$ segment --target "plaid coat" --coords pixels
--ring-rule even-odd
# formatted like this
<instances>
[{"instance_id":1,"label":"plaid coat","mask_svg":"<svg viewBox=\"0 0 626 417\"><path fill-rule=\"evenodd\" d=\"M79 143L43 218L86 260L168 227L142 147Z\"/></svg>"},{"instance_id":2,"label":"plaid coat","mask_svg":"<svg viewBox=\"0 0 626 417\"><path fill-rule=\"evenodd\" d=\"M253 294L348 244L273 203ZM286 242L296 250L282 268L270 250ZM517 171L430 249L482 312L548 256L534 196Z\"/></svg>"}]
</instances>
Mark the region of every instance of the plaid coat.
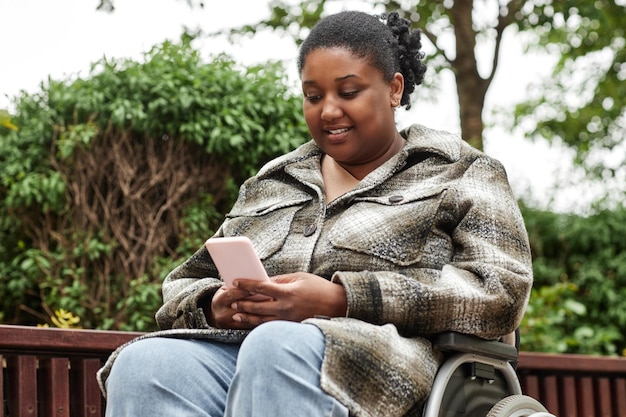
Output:
<instances>
[{"instance_id":1,"label":"plaid coat","mask_svg":"<svg viewBox=\"0 0 626 417\"><path fill-rule=\"evenodd\" d=\"M320 165L321 152L312 141L268 164L242 186L238 199L217 234L221 236L247 235L252 241L270 276L297 271L307 271L344 285L349 308L345 318L306 320L322 329L327 341L321 380L322 388L346 405L354 416L418 416L441 359L432 347L428 337L442 331L458 331L493 340L514 330L520 323L533 281L528 236L517 204L511 192L504 168L498 161L472 148L455 135L414 125L400 133L407 139L404 149L366 177L354 189L331 202L325 202ZM162 331L148 335L203 338L240 343L247 331L211 329L198 302L211 296L221 284L215 266L203 247L167 276L163 285L164 304L155 317ZM101 387L117 352L99 373Z\"/></svg>"}]
</instances>

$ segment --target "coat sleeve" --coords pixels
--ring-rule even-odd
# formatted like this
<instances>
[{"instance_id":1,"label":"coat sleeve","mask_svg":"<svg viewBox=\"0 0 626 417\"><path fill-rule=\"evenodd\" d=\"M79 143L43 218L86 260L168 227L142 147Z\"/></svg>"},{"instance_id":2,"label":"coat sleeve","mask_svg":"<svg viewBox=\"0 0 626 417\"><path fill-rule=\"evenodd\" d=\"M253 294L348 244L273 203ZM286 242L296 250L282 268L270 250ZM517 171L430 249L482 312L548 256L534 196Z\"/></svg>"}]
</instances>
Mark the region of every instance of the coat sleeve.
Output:
<instances>
[{"instance_id":1,"label":"coat sleeve","mask_svg":"<svg viewBox=\"0 0 626 417\"><path fill-rule=\"evenodd\" d=\"M163 283L163 295L164 303L156 314L156 321L161 329L196 328L209 328L203 309L201 306L205 300L210 300L217 289L222 285L222 281L217 278L211 278L218 276L216 269L204 245L182 264L168 274Z\"/></svg>"},{"instance_id":2,"label":"coat sleeve","mask_svg":"<svg viewBox=\"0 0 626 417\"><path fill-rule=\"evenodd\" d=\"M461 177L447 190L428 239L444 243L450 250L441 249L441 260L429 265L420 264L401 273L388 271L336 272L332 280L345 286L348 299L348 316L377 324L393 323L404 336L425 336L444 331L454 331L494 339L509 333L519 326L532 287L532 272L530 248L524 222L510 188L504 168L498 161L483 155L476 158ZM437 246L431 245L436 253Z\"/></svg>"}]
</instances>

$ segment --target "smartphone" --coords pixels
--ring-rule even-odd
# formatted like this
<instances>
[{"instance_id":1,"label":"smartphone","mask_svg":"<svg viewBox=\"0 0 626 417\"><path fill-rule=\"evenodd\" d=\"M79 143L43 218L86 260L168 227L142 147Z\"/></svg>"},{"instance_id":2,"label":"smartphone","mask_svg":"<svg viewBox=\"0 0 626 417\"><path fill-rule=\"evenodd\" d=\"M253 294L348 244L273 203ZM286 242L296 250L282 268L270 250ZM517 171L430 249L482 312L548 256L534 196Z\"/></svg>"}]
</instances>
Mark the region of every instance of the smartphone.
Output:
<instances>
[{"instance_id":1,"label":"smartphone","mask_svg":"<svg viewBox=\"0 0 626 417\"><path fill-rule=\"evenodd\" d=\"M249 238L242 236L234 237L216 237L210 238L205 242L205 246L216 266L226 288L233 288L233 280L237 278L242 278L258 280L270 280ZM255 295L248 298L251 299L267 299L267 296Z\"/></svg>"}]
</instances>

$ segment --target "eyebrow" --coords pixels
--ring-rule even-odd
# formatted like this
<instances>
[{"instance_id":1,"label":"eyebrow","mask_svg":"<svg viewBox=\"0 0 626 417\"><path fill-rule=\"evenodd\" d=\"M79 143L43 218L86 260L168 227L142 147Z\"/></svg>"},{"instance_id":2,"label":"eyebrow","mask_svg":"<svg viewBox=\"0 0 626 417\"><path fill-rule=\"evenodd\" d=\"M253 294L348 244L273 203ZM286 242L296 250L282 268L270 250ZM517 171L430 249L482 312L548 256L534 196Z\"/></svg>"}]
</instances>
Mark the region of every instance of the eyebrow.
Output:
<instances>
[{"instance_id":1,"label":"eyebrow","mask_svg":"<svg viewBox=\"0 0 626 417\"><path fill-rule=\"evenodd\" d=\"M335 78L335 83L340 82L350 78L360 78L358 75L354 74L347 74L347 75ZM305 80L301 83L304 84L315 84L316 82L312 80Z\"/></svg>"}]
</instances>

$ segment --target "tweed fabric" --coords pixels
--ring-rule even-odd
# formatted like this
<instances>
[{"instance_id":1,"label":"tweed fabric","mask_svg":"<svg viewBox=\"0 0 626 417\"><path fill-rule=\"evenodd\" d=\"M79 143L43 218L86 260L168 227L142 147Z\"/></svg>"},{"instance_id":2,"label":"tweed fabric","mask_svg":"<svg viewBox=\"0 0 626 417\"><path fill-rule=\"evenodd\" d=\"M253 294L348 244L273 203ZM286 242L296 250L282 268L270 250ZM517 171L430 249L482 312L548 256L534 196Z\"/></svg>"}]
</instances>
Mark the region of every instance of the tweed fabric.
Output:
<instances>
[{"instance_id":1,"label":"tweed fabric","mask_svg":"<svg viewBox=\"0 0 626 417\"><path fill-rule=\"evenodd\" d=\"M429 392L441 357L432 347L428 337L442 331L457 331L493 340L514 330L520 323L533 281L529 244L523 220L509 186L505 170L498 161L470 147L456 135L414 125L400 133L407 139L404 149L358 183L357 187L331 202L325 201L320 165L321 152L312 141L268 164L242 186L238 199L218 232L219 236L245 235L250 237L270 276L297 271L311 272L345 286L349 307L346 318L306 320L318 326L326 336L326 350L322 370L321 387L348 407L353 416L417 416ZM233 342L241 341L248 332L210 328L200 307L221 286L216 269L203 247L166 277L163 287L164 304L155 317L162 330L155 335L202 338ZM117 352L113 354L98 376L102 386Z\"/></svg>"}]
</instances>

